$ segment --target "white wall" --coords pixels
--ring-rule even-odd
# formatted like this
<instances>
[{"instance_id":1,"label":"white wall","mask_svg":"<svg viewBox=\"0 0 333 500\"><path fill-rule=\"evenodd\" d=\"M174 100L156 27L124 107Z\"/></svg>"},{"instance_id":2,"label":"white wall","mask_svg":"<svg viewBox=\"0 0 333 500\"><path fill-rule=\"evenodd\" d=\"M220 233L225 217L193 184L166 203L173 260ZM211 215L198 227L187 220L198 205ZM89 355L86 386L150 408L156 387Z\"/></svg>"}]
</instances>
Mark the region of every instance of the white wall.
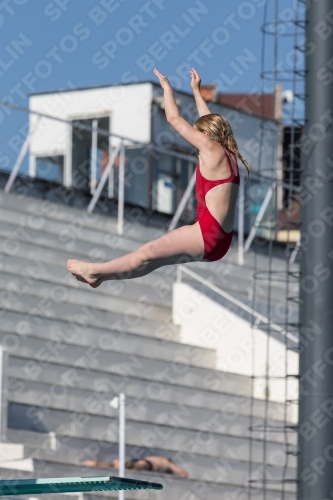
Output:
<instances>
[{"instance_id":1,"label":"white wall","mask_svg":"<svg viewBox=\"0 0 333 500\"><path fill-rule=\"evenodd\" d=\"M265 375L267 359L266 353L267 343L267 333L259 329L252 330L250 322L240 316L236 312L232 312L225 306L185 283L174 283L173 288L173 323L180 326L180 341L184 343L216 350L216 369L248 376L254 375L258 376ZM269 343L270 347L268 359L270 376L285 376L285 360L286 352L284 344L271 337ZM284 401L285 397L284 380L269 381L269 391L270 399L277 401ZM289 350L288 355L289 373L298 373L298 354ZM265 398L265 379L258 379L255 384L255 397ZM297 399L298 390L297 383L293 381L289 385L288 399ZM253 363L253 352L255 362Z\"/></svg>"},{"instance_id":2,"label":"white wall","mask_svg":"<svg viewBox=\"0 0 333 500\"><path fill-rule=\"evenodd\" d=\"M140 141L146 143L150 142L150 105L152 97L152 84L123 85L100 88L59 92L36 95L30 96L30 110L44 113L64 119L71 120L77 118L87 118L111 114L111 130L115 133L125 136L135 141ZM66 124L43 118L40 123L32 140L30 151L33 156L56 155L66 155ZM30 114L30 127L35 117Z\"/></svg>"}]
</instances>

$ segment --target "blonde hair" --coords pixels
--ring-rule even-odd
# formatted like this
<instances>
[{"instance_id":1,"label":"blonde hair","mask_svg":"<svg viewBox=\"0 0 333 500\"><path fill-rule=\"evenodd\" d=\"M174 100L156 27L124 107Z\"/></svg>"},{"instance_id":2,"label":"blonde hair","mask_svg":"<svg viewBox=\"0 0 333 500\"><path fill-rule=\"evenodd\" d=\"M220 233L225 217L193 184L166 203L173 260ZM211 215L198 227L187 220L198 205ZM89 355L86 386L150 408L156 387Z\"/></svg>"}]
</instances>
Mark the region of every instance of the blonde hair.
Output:
<instances>
[{"instance_id":1,"label":"blonde hair","mask_svg":"<svg viewBox=\"0 0 333 500\"><path fill-rule=\"evenodd\" d=\"M248 162L244 158L240 153L238 147L237 143L234 137L232 129L227 119L221 115L217 114L208 114L200 117L194 124L195 129L201 132L207 132L208 135L212 140L217 142L227 149L228 152L235 154L239 158L246 168L248 173L248 178L250 170Z\"/></svg>"}]
</instances>

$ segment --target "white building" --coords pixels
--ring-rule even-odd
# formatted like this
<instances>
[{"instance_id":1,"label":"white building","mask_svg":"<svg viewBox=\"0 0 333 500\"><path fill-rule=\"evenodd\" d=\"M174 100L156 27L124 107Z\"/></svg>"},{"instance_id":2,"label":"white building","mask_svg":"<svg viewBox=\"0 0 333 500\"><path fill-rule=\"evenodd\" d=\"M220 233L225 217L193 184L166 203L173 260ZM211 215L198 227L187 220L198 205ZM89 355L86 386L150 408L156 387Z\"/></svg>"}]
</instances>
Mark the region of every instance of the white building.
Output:
<instances>
[{"instance_id":1,"label":"white building","mask_svg":"<svg viewBox=\"0 0 333 500\"><path fill-rule=\"evenodd\" d=\"M39 93L30 95L30 110L44 115L54 116L57 120L30 114L30 130L31 134L29 171L30 175L61 183L68 187L93 192L113 148L119 140L116 136L123 136L126 140L126 159L125 202L167 214L173 214L195 168L195 149L178 135L166 121L163 103L163 91L156 82L137 83ZM260 168L265 175L276 175L279 138L279 122L215 103L209 103L210 111L225 115L232 126L240 151L250 164L253 173ZM247 185L247 194L253 201L246 226L252 222L268 187L255 180L254 174ZM187 92L175 91L175 97L182 116L192 124L198 117L193 96ZM109 195L117 198L117 161L109 183ZM195 203L187 205L187 216L189 220L194 217ZM263 156L259 158L260 140L264 141ZM153 145L153 149L146 146Z\"/></svg>"}]
</instances>

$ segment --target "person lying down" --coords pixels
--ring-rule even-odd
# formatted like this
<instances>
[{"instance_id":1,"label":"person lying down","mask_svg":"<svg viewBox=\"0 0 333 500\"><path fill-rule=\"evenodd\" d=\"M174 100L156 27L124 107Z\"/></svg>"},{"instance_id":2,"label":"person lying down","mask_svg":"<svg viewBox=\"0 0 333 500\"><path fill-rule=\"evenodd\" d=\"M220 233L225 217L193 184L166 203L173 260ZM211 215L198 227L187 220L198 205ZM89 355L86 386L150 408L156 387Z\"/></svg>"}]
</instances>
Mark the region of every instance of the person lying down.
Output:
<instances>
[{"instance_id":1,"label":"person lying down","mask_svg":"<svg viewBox=\"0 0 333 500\"><path fill-rule=\"evenodd\" d=\"M127 469L139 471L143 470L156 472L174 474L186 478L188 477L188 473L175 464L171 459L165 457L159 456L148 456L143 459L135 459L127 460L125 463L126 470ZM110 468L119 469L119 459L114 459L111 463L107 462L92 460L87 460L82 463L82 465L91 467Z\"/></svg>"}]
</instances>

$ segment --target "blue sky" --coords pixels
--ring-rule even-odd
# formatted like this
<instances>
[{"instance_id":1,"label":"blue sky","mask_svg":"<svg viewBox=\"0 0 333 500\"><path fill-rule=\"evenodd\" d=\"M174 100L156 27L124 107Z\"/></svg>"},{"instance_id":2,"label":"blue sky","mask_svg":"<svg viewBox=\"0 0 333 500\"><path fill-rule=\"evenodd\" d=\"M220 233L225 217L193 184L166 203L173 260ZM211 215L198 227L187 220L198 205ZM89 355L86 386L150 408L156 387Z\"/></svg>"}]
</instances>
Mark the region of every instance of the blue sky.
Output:
<instances>
[{"instance_id":1,"label":"blue sky","mask_svg":"<svg viewBox=\"0 0 333 500\"><path fill-rule=\"evenodd\" d=\"M169 77L173 86L190 92L188 68L193 65L202 77L203 83L216 83L221 92L260 92L261 48L262 36L260 30L263 20L266 0L235 0L228 2L224 0L182 0L177 2L169 0L84 0L57 0L41 2L30 0L7 0L0 5L0 27L1 33L0 62L1 98L28 108L28 93L72 87L82 87L132 81L155 80L152 70L154 66ZM12 168L19 142L26 135L27 114L16 112L10 113L0 108L1 139L0 144L0 170ZM278 4L278 18L288 23L279 25L282 34L292 33L293 25L287 20L293 18L296 1L287 0L269 1L267 15L268 21L274 19L274 7ZM292 54L293 38L288 36L279 37L278 58L280 80L292 69ZM266 36L266 70L272 69L274 58L274 37ZM265 90L269 92L273 85L266 80ZM291 87L291 83L281 81L285 90Z\"/></svg>"}]
</instances>

